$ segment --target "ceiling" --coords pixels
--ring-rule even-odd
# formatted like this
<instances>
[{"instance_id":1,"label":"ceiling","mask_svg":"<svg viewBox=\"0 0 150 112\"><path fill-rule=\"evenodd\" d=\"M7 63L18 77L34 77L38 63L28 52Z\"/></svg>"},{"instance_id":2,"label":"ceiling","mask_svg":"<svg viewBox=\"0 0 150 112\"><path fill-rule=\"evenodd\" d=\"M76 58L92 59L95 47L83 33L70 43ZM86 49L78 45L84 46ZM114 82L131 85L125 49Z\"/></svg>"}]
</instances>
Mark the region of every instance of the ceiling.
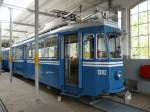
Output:
<instances>
[{"instance_id":1,"label":"ceiling","mask_svg":"<svg viewBox=\"0 0 150 112\"><path fill-rule=\"evenodd\" d=\"M9 10L5 7L9 7L13 8L12 14L14 23L13 26L13 39L16 41L34 34L34 0L4 0L0 0L1 3L3 1L3 6L6 6L0 8L0 13L2 16L0 17L0 21L4 21L6 22L2 23L2 39L4 40L8 40L9 38ZM39 0L40 12L39 18L40 30L41 30L44 28L45 24L51 22L49 21L53 21L56 17L52 11L55 10L70 12L74 11L73 13L81 17L81 18L87 16L90 12L96 10L94 9L103 10L107 10L108 8L108 1L110 0ZM28 10L24 10L24 8L28 8ZM117 4L118 6L120 2L118 1ZM115 4L115 2L111 3L114 4ZM140 1L140 0L136 0L138 1ZM116 1L117 1L117 0L113 0ZM126 1L128 0L123 0Z\"/></svg>"},{"instance_id":2,"label":"ceiling","mask_svg":"<svg viewBox=\"0 0 150 112\"><path fill-rule=\"evenodd\" d=\"M12 13L12 17L14 22L13 27L13 38L15 41L22 38L27 37L31 34L35 33L34 32L34 0L3 0L3 6L6 6L0 8L0 12L2 15L0 18L1 21L5 21L2 24L2 39L4 40L8 40L9 38L9 11L7 7L9 7L13 8ZM87 14L89 14L84 12L91 8L92 8L107 1L108 0L39 0L40 12L42 12L45 14L41 14L40 13L39 18L40 29L44 28L44 25L49 22L54 20L56 17L50 14L53 13L50 11L54 10L57 10L69 12L75 9L76 7L75 13L81 16L86 16ZM19 7L22 7L32 9L32 11L25 10L24 9ZM79 8L81 4L82 6L82 8L80 13L80 11ZM16 23L22 23L27 25L18 24L14 24ZM81 15L81 12L84 13ZM78 6L78 10L77 8ZM51 15L48 15L49 14Z\"/></svg>"}]
</instances>

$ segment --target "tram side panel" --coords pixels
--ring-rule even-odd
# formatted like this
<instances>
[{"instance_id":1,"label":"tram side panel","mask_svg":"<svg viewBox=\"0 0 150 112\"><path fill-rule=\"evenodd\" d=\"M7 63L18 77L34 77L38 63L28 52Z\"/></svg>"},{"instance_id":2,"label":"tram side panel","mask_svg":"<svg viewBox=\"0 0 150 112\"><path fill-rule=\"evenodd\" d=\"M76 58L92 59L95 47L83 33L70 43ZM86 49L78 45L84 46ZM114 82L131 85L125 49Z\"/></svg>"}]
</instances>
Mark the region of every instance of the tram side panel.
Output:
<instances>
[{"instance_id":1,"label":"tram side panel","mask_svg":"<svg viewBox=\"0 0 150 112\"><path fill-rule=\"evenodd\" d=\"M24 52L24 46L18 46L13 48L13 52L14 56L12 57L14 57L13 64L13 72L20 75L24 77L26 77L25 70L25 66L26 64L24 58L24 54L23 56Z\"/></svg>"},{"instance_id":2,"label":"tram side panel","mask_svg":"<svg viewBox=\"0 0 150 112\"><path fill-rule=\"evenodd\" d=\"M43 37L40 41L39 39L39 81L42 83L47 85L51 87L58 88L59 88L59 73L60 65L59 58L57 58L57 53L53 51L57 51L58 46L57 40L58 42L57 37L53 37L45 36L47 37ZM35 70L34 53L34 42L30 42L28 46L27 55L28 53L26 64L26 74L28 74L28 78L34 80L35 78ZM54 42L53 43L49 43L52 42ZM43 46L44 44L44 48ZM55 42L55 45L54 43Z\"/></svg>"},{"instance_id":3,"label":"tram side panel","mask_svg":"<svg viewBox=\"0 0 150 112\"><path fill-rule=\"evenodd\" d=\"M40 60L40 81L45 84L51 87L58 88L59 88L58 81L59 83L59 69L60 65L59 67L59 61L55 60Z\"/></svg>"},{"instance_id":4,"label":"tram side panel","mask_svg":"<svg viewBox=\"0 0 150 112\"><path fill-rule=\"evenodd\" d=\"M3 59L2 62L2 68L5 70L9 70L9 67L8 64L9 66L8 61L7 59Z\"/></svg>"},{"instance_id":5,"label":"tram side panel","mask_svg":"<svg viewBox=\"0 0 150 112\"><path fill-rule=\"evenodd\" d=\"M28 78L34 80L35 78L35 74L34 76L35 72L35 68L34 59L32 58L28 59L27 58L26 65L26 73Z\"/></svg>"},{"instance_id":6,"label":"tram side panel","mask_svg":"<svg viewBox=\"0 0 150 112\"><path fill-rule=\"evenodd\" d=\"M88 95L89 96L96 96L100 94L106 92L104 91L109 89L109 68L108 68L104 66L99 64L94 64L97 62L84 62L83 65L83 88L84 94Z\"/></svg>"},{"instance_id":7,"label":"tram side panel","mask_svg":"<svg viewBox=\"0 0 150 112\"><path fill-rule=\"evenodd\" d=\"M2 51L3 56L2 57L2 68L5 70L9 70L9 60L8 62L9 58L8 59L9 55L9 50L5 51Z\"/></svg>"}]
</instances>

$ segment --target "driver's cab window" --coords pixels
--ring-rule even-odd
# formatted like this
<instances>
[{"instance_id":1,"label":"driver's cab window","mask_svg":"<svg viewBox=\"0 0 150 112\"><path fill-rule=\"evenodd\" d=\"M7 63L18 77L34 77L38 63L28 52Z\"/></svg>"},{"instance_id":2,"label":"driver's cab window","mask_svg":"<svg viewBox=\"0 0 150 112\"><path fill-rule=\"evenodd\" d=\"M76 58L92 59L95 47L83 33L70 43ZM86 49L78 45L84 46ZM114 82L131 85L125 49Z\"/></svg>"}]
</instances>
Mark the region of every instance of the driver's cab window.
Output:
<instances>
[{"instance_id":1,"label":"driver's cab window","mask_svg":"<svg viewBox=\"0 0 150 112\"><path fill-rule=\"evenodd\" d=\"M97 34L97 58L107 58L107 52L105 44L106 42L104 36L104 34Z\"/></svg>"},{"instance_id":2,"label":"driver's cab window","mask_svg":"<svg viewBox=\"0 0 150 112\"><path fill-rule=\"evenodd\" d=\"M114 33L110 33L108 37L109 46L108 44L109 48L109 54L110 58L120 58L121 56L121 52L120 41L120 37Z\"/></svg>"},{"instance_id":3,"label":"driver's cab window","mask_svg":"<svg viewBox=\"0 0 150 112\"><path fill-rule=\"evenodd\" d=\"M94 35L92 34L86 34L88 35L84 35L83 40L83 55L84 59L90 59L94 58Z\"/></svg>"}]
</instances>

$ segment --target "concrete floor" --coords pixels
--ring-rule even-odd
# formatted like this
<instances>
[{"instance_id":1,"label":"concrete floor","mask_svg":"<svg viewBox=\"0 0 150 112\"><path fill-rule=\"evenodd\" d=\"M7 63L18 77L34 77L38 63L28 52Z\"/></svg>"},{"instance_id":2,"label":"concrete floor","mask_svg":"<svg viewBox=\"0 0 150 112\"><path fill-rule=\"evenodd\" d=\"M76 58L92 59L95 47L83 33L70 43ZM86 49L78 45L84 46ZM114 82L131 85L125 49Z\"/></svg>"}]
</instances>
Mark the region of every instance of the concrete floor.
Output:
<instances>
[{"instance_id":1,"label":"concrete floor","mask_svg":"<svg viewBox=\"0 0 150 112\"><path fill-rule=\"evenodd\" d=\"M0 97L6 105L7 109L8 107L9 112L103 112L91 107L90 107L72 99L68 97L64 97L62 100L62 102L58 102L57 100L57 96L55 92L53 92L42 86L40 91L39 92L39 99L41 100L37 101L35 98L34 88L33 83L34 85L33 81L26 81L23 79L18 78L14 77L13 79L13 83L11 84L9 81L9 74L6 72L0 76Z\"/></svg>"},{"instance_id":2,"label":"concrete floor","mask_svg":"<svg viewBox=\"0 0 150 112\"><path fill-rule=\"evenodd\" d=\"M149 112L150 112L150 95L147 95L145 94L132 92L132 99L129 103L129 105L139 108L140 108ZM109 99L123 103L124 103L124 100L119 98L120 97L115 96L113 97L107 96L108 99L109 97Z\"/></svg>"},{"instance_id":3,"label":"concrete floor","mask_svg":"<svg viewBox=\"0 0 150 112\"><path fill-rule=\"evenodd\" d=\"M39 97L40 100L37 101L35 97L34 88L34 82L30 80L26 80L23 78L17 77L13 77L13 83L11 84L9 80L9 73L5 72L0 77L0 97L6 105L7 109L8 107L9 112L103 112L87 105L81 103L72 98L67 97L63 97L62 102L58 102L57 99L57 95L55 91L49 90L44 86L42 85L40 86ZM133 94L133 98L131 102L130 103L131 105L139 107L144 109L150 111L150 96L139 94ZM115 97L112 98L116 99Z\"/></svg>"}]
</instances>

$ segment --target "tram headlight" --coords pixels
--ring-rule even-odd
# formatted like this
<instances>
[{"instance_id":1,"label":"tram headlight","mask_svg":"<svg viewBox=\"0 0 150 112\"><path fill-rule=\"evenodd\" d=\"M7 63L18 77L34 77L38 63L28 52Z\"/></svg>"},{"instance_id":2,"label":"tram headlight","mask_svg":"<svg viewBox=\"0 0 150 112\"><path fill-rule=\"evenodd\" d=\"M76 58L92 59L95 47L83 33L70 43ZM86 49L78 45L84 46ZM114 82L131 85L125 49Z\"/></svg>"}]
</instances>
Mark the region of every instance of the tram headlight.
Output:
<instances>
[{"instance_id":1,"label":"tram headlight","mask_svg":"<svg viewBox=\"0 0 150 112\"><path fill-rule=\"evenodd\" d=\"M115 74L115 79L118 80L122 79L123 76L121 71L117 71Z\"/></svg>"}]
</instances>

